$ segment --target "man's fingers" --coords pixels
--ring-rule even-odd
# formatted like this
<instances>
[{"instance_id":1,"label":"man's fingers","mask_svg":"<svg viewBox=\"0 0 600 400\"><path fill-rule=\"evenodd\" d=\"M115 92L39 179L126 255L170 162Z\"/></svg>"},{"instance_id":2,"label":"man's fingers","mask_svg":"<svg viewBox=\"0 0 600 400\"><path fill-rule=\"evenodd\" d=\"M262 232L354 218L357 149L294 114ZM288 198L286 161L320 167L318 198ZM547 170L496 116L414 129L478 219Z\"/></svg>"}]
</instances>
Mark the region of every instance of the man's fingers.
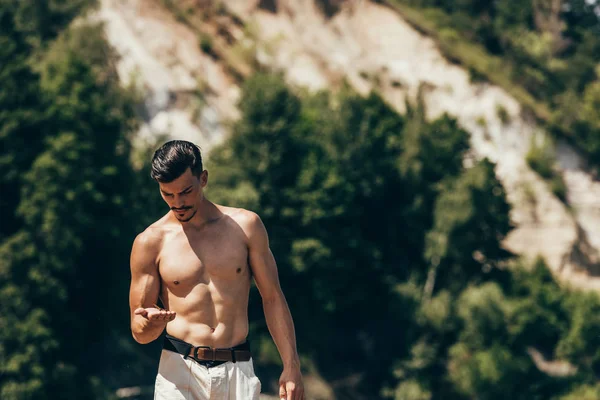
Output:
<instances>
[{"instance_id":1,"label":"man's fingers","mask_svg":"<svg viewBox=\"0 0 600 400\"><path fill-rule=\"evenodd\" d=\"M282 400L286 400L286 390L284 384L280 384L279 393L279 398Z\"/></svg>"},{"instance_id":2,"label":"man's fingers","mask_svg":"<svg viewBox=\"0 0 600 400\"><path fill-rule=\"evenodd\" d=\"M304 392L302 384L297 384L293 381L287 381L281 383L279 387L279 396L280 400L304 400Z\"/></svg>"},{"instance_id":3,"label":"man's fingers","mask_svg":"<svg viewBox=\"0 0 600 400\"><path fill-rule=\"evenodd\" d=\"M176 315L175 311L171 311L153 308L137 308L134 312L135 315L140 315L147 319L151 321L164 321L169 322L175 319Z\"/></svg>"},{"instance_id":4,"label":"man's fingers","mask_svg":"<svg viewBox=\"0 0 600 400\"><path fill-rule=\"evenodd\" d=\"M175 317L176 313L171 311L162 311L161 314L162 319L168 322L173 320Z\"/></svg>"},{"instance_id":5,"label":"man's fingers","mask_svg":"<svg viewBox=\"0 0 600 400\"><path fill-rule=\"evenodd\" d=\"M163 320L164 318L164 312L158 310L154 311L154 309L151 313L151 319L156 321Z\"/></svg>"},{"instance_id":6,"label":"man's fingers","mask_svg":"<svg viewBox=\"0 0 600 400\"><path fill-rule=\"evenodd\" d=\"M287 398L286 400L293 400L295 399L294 395L296 392L296 387L295 383L291 382L287 382L285 386L286 390Z\"/></svg>"},{"instance_id":7,"label":"man's fingers","mask_svg":"<svg viewBox=\"0 0 600 400\"><path fill-rule=\"evenodd\" d=\"M148 313L146 309L142 308L137 308L134 312L135 315L141 315L145 317L147 317Z\"/></svg>"},{"instance_id":8,"label":"man's fingers","mask_svg":"<svg viewBox=\"0 0 600 400\"><path fill-rule=\"evenodd\" d=\"M176 313L172 311L162 310L155 310L157 311L152 310L149 314L149 319L153 320L154 321L167 321L167 322L171 321L175 318L176 314Z\"/></svg>"}]
</instances>

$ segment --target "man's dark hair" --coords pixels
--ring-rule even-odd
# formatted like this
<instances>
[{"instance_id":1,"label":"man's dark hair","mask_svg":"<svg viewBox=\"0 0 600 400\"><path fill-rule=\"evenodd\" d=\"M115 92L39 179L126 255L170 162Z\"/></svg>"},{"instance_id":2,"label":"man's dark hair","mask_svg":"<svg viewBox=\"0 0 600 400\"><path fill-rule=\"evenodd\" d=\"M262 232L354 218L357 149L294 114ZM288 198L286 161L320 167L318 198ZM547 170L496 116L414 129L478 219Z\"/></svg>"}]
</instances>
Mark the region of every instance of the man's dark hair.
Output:
<instances>
[{"instance_id":1,"label":"man's dark hair","mask_svg":"<svg viewBox=\"0 0 600 400\"><path fill-rule=\"evenodd\" d=\"M190 142L182 140L174 140L166 143L156 150L152 159L151 173L151 177L158 182L165 183L172 182L180 176L189 168L194 175L198 176L202 173L203 169L201 153L198 146Z\"/></svg>"}]
</instances>

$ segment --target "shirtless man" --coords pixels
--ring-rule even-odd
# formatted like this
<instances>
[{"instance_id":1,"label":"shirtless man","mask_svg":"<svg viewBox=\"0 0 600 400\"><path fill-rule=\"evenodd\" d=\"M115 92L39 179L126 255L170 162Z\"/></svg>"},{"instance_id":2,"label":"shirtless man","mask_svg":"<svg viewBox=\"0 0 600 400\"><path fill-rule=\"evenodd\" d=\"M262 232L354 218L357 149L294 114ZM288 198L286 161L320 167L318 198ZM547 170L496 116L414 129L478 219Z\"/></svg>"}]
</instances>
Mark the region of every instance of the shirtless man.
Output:
<instances>
[{"instance_id":1,"label":"shirtless man","mask_svg":"<svg viewBox=\"0 0 600 400\"><path fill-rule=\"evenodd\" d=\"M255 213L246 210L221 206L210 202L203 193L209 174L203 169L200 151L196 145L185 141L170 141L157 150L153 157L151 175L158 183L162 197L171 210L135 238L131 256L132 277L130 291L131 330L135 340L143 345L156 340L166 327L166 334L155 385L155 399L259 399L260 382L254 373L247 336L249 327L247 313L250 285L253 276L262 298L267 325L283 361L279 392L281 400L304 400L304 392L292 318L279 283L276 264L269 247L268 237L263 223ZM165 310L157 306L159 298Z\"/></svg>"}]
</instances>

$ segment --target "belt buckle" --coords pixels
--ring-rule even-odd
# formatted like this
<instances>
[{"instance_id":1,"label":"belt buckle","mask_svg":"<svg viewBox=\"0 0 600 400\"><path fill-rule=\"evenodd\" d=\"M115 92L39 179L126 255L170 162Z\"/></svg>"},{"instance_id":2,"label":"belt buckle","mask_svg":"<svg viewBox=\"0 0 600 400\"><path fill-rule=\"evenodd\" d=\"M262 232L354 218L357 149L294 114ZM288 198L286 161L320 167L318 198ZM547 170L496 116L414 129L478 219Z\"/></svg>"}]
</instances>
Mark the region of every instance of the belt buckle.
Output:
<instances>
[{"instance_id":1,"label":"belt buckle","mask_svg":"<svg viewBox=\"0 0 600 400\"><path fill-rule=\"evenodd\" d=\"M193 354L193 358L198 362L203 361L207 361L205 360L200 360L198 357L198 353L199 349L211 349L211 347L207 346L198 346L193 348L194 349ZM213 362L215 357L214 349L212 349L213 351Z\"/></svg>"}]
</instances>

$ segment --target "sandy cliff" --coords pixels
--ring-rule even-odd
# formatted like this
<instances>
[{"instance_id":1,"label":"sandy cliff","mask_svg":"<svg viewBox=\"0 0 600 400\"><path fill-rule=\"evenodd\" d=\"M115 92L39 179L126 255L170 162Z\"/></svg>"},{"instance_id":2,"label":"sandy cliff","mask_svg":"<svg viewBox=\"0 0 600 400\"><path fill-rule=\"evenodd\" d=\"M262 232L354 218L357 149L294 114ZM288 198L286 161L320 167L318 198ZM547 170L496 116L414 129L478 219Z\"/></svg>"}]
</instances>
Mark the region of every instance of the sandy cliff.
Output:
<instances>
[{"instance_id":1,"label":"sandy cliff","mask_svg":"<svg viewBox=\"0 0 600 400\"><path fill-rule=\"evenodd\" d=\"M279 0L265 1L227 0L220 11L206 14L201 24L197 17L202 11L202 1L171 0L183 14L178 15L161 0L102 0L98 16L105 21L108 39L121 55L120 73L124 81L136 85L143 93L145 100L145 122L140 133L141 140L164 132L199 142L208 150L227 135L226 122L237 117L236 102L239 97L239 74L231 73L236 69L219 57L210 56L201 50L202 38L208 32L224 43L223 51L242 60L249 57L248 63L255 62L283 72L288 82L314 89L335 87L345 78L358 92L365 93L374 88L378 89L391 105L402 111L407 97L414 97L420 87L426 88L426 105L431 118L446 112L455 117L470 133L475 157L487 157L497 163L497 174L505 186L513 209L511 217L516 227L504 244L511 250L528 257L543 256L557 275L579 287L600 288L600 258L600 183L586 172L584 160L566 142L557 145L558 158L568 189L566 205L553 195L545 182L526 165L525 156L533 140L542 140L545 133L528 118L517 101L500 88L486 83L472 83L466 70L445 60L433 41L417 32L394 11L382 5L362 0L327 2L329 16L312 0ZM499 116L498 109L505 109L509 116L508 120Z\"/></svg>"}]
</instances>

